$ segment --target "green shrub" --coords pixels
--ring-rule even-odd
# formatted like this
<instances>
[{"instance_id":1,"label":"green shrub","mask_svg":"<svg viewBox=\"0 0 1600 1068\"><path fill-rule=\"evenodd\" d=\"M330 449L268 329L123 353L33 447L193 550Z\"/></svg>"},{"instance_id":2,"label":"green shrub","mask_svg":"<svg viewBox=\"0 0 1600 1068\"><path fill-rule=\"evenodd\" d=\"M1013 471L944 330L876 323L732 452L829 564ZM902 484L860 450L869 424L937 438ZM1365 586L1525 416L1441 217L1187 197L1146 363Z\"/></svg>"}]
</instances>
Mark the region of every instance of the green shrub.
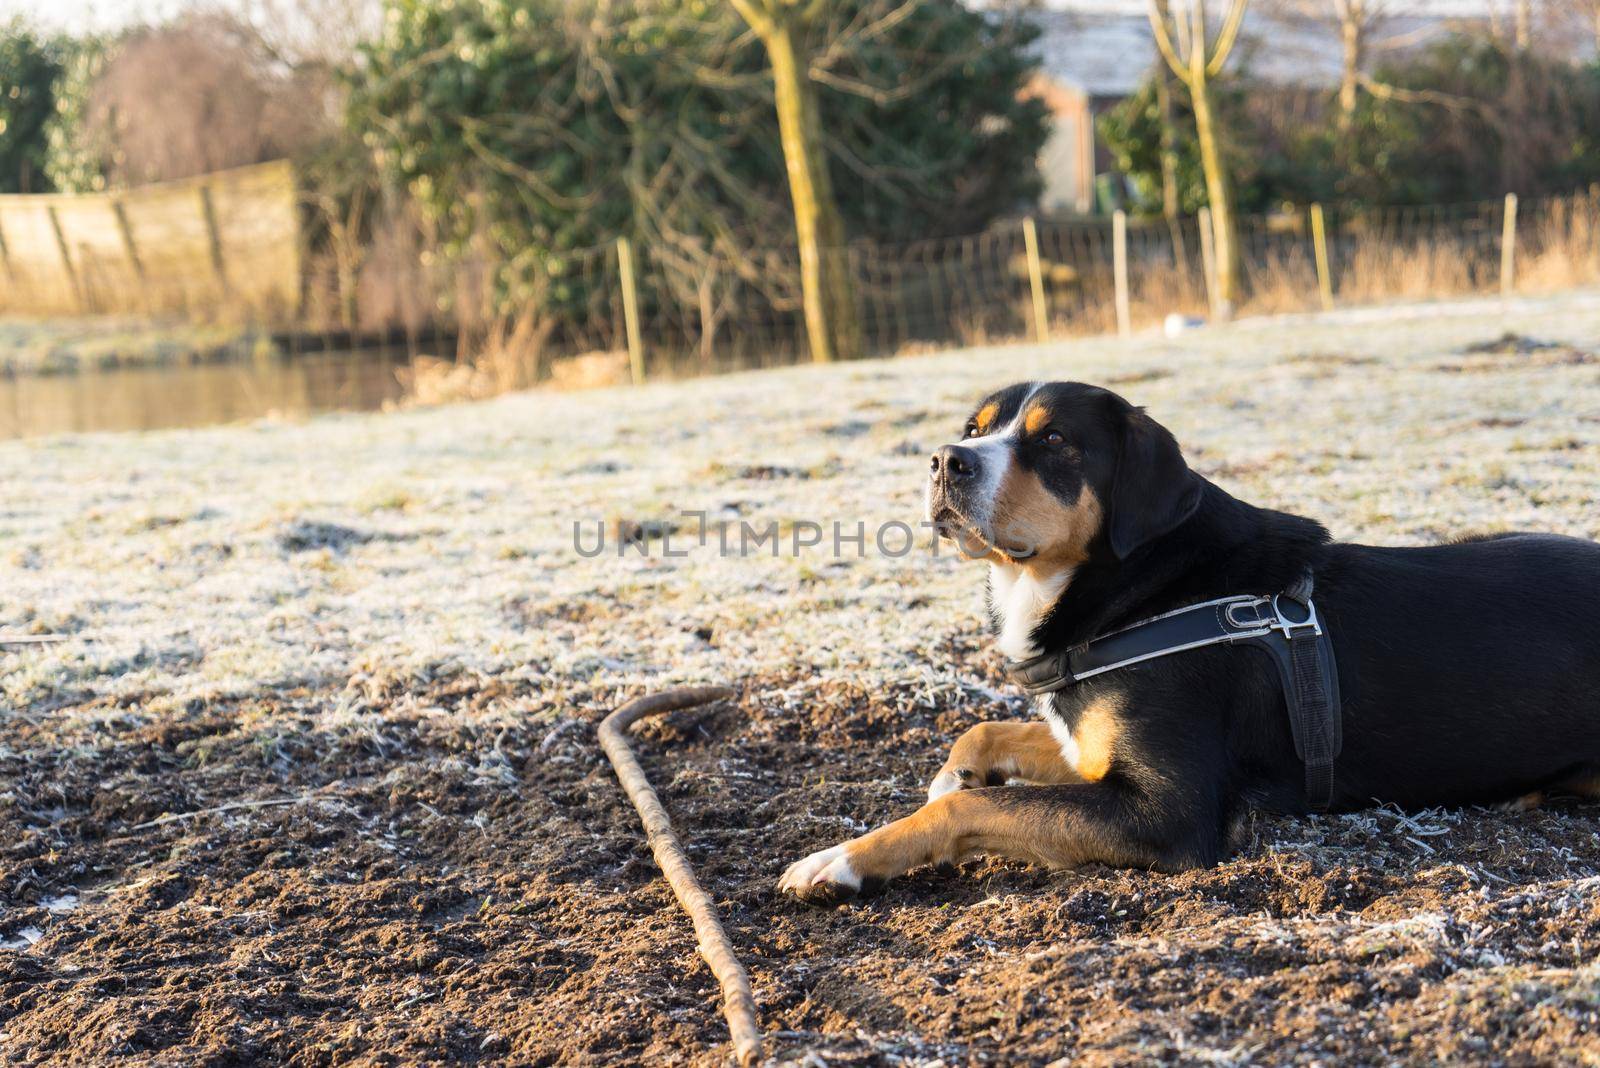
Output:
<instances>
[{"instance_id":1,"label":"green shrub","mask_svg":"<svg viewBox=\"0 0 1600 1068\"><path fill-rule=\"evenodd\" d=\"M453 257L483 254L503 265L496 280L502 303L581 304L588 296L567 274L570 254L627 234L664 260L688 265L718 254L753 285L766 284L747 252L793 240L788 190L763 50L728 5L702 0L623 0L613 3L548 0L389 0L383 38L370 47L352 88L349 118L389 178L408 189ZM838 84L920 85L917 93L880 100L822 85L822 109L835 185L851 236L899 240L974 229L1033 197L1038 185L1034 161L1046 132L1042 105L1018 99L1031 68L1024 37L952 0L930 0L885 33L858 37L837 61ZM952 66L940 58L952 54L971 58ZM658 276L657 285L688 284Z\"/></svg>"},{"instance_id":2,"label":"green shrub","mask_svg":"<svg viewBox=\"0 0 1600 1068\"><path fill-rule=\"evenodd\" d=\"M113 151L89 125L88 116L90 94L108 56L109 44L105 38L91 36L65 42L62 74L56 84L52 114L46 126L47 145L45 167L53 186L59 191L78 193L102 191L107 187L106 162Z\"/></svg>"},{"instance_id":3,"label":"green shrub","mask_svg":"<svg viewBox=\"0 0 1600 1068\"><path fill-rule=\"evenodd\" d=\"M1532 195L1566 192L1600 178L1600 67L1576 66L1558 58L1510 50L1498 42L1454 36L1425 51L1410 62L1378 70L1377 80L1408 91L1438 94L1452 103L1421 103L1364 96L1358 109L1339 187L1352 199L1373 203L1444 203L1491 199L1509 192Z\"/></svg>"},{"instance_id":4,"label":"green shrub","mask_svg":"<svg viewBox=\"0 0 1600 1068\"><path fill-rule=\"evenodd\" d=\"M48 192L50 188L46 167L47 146L45 128L53 110L55 85L62 72L62 48L58 40L41 36L18 17L0 25L0 192Z\"/></svg>"},{"instance_id":5,"label":"green shrub","mask_svg":"<svg viewBox=\"0 0 1600 1068\"><path fill-rule=\"evenodd\" d=\"M1529 52L1518 53L1495 41L1454 35L1374 72L1375 81L1401 91L1389 97L1363 93L1348 130L1340 129L1331 94L1308 94L1253 82L1246 73L1218 85L1217 100L1241 211L1259 213L1280 204L1316 201L1372 206L1452 203L1493 199L1512 191L1527 195L1566 192L1600 179L1600 66L1581 66ZM1160 124L1152 82L1102 115L1099 128L1119 168L1130 180L1137 210L1157 213L1161 207ZM1205 204L1192 119L1181 85L1174 93L1180 199L1187 213Z\"/></svg>"}]
</instances>

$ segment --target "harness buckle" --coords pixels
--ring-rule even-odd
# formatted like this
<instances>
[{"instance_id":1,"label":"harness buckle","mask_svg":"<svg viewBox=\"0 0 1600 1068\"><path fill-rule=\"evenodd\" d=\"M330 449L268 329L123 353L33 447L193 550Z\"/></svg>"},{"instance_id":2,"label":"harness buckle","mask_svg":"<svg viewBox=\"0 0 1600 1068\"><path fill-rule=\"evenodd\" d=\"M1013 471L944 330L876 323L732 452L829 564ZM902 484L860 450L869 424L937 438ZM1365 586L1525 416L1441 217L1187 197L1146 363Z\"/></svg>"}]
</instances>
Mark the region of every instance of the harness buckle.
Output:
<instances>
[{"instance_id":1,"label":"harness buckle","mask_svg":"<svg viewBox=\"0 0 1600 1068\"><path fill-rule=\"evenodd\" d=\"M1259 597L1251 599L1235 601L1225 606L1224 615L1228 624L1241 630L1256 630L1273 626L1273 621L1263 616L1261 610L1271 604L1271 598ZM1251 615L1242 619L1238 613L1247 609Z\"/></svg>"},{"instance_id":2,"label":"harness buckle","mask_svg":"<svg viewBox=\"0 0 1600 1068\"><path fill-rule=\"evenodd\" d=\"M1308 601L1302 602L1282 594L1275 594L1269 599L1274 619L1270 621L1264 621L1269 628L1280 632L1286 640L1293 640L1296 631L1309 630L1316 636L1321 637L1323 632L1314 602ZM1305 619L1295 620L1286 615L1280 601L1288 601L1305 610Z\"/></svg>"}]
</instances>

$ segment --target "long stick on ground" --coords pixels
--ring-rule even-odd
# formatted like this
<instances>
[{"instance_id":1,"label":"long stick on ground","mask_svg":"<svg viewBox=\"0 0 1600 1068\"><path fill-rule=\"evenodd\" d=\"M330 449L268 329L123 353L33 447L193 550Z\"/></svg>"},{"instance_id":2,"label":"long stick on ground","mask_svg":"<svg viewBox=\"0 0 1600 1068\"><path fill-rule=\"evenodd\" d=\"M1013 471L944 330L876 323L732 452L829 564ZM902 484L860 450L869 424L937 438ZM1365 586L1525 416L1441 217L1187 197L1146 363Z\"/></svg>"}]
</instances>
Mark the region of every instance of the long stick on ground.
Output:
<instances>
[{"instance_id":1,"label":"long stick on ground","mask_svg":"<svg viewBox=\"0 0 1600 1068\"><path fill-rule=\"evenodd\" d=\"M736 957L712 901L697 880L667 814L628 745L625 732L632 723L645 716L674 711L732 697L733 690L718 685L675 689L641 697L612 712L599 726L599 740L644 825L655 858L680 903L695 924L699 950L721 985L725 1012L739 1064L752 1065L760 1056L761 1036L749 977Z\"/></svg>"}]
</instances>

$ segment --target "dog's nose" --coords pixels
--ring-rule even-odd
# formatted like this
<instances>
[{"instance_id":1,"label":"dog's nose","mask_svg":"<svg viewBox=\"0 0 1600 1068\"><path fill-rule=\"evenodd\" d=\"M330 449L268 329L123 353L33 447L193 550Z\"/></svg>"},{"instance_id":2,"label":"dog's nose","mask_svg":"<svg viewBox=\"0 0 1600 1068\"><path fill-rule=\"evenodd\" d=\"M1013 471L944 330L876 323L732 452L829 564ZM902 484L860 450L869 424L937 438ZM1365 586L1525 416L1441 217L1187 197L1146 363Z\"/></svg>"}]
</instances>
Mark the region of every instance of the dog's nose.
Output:
<instances>
[{"instance_id":1,"label":"dog's nose","mask_svg":"<svg viewBox=\"0 0 1600 1068\"><path fill-rule=\"evenodd\" d=\"M978 458L973 450L956 445L944 445L931 458L931 477L951 484L968 480L977 472Z\"/></svg>"}]
</instances>

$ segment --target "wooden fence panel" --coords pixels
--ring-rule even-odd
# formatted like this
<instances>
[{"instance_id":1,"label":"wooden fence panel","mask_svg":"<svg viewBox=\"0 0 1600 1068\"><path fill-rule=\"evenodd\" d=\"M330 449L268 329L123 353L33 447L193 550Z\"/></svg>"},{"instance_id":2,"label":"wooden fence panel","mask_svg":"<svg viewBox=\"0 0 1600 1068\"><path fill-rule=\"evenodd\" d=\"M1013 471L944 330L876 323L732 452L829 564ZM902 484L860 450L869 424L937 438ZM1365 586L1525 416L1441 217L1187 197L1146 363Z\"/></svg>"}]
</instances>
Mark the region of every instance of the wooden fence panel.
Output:
<instances>
[{"instance_id":1,"label":"wooden fence panel","mask_svg":"<svg viewBox=\"0 0 1600 1068\"><path fill-rule=\"evenodd\" d=\"M222 305L228 294L217 282L201 195L203 183L197 182L177 190L164 187L129 190L122 197L134 243L144 267L150 302L157 308L177 311Z\"/></svg>"},{"instance_id":2,"label":"wooden fence panel","mask_svg":"<svg viewBox=\"0 0 1600 1068\"><path fill-rule=\"evenodd\" d=\"M300 241L297 203L291 164L281 161L123 191L81 195L0 195L0 310L28 314L143 314L177 311L201 317L246 315L278 321L296 313L300 289Z\"/></svg>"},{"instance_id":3,"label":"wooden fence panel","mask_svg":"<svg viewBox=\"0 0 1600 1068\"><path fill-rule=\"evenodd\" d=\"M13 296L0 299L2 303L18 305L17 311L36 303L43 310L76 310L78 306L75 284L62 261L47 198L0 196L0 229L3 233L6 252L7 282L4 292Z\"/></svg>"},{"instance_id":4,"label":"wooden fence panel","mask_svg":"<svg viewBox=\"0 0 1600 1068\"><path fill-rule=\"evenodd\" d=\"M298 214L292 170L286 162L273 169L257 168L218 175L210 186L231 290L247 292L253 305L287 316L297 311L301 274Z\"/></svg>"},{"instance_id":5,"label":"wooden fence panel","mask_svg":"<svg viewBox=\"0 0 1600 1068\"><path fill-rule=\"evenodd\" d=\"M137 277L128 258L111 198L94 196L53 198L49 208L55 213L66 255L72 266L69 285L76 283L77 310L90 313L108 309L106 304L115 304L122 295L136 291Z\"/></svg>"}]
</instances>

